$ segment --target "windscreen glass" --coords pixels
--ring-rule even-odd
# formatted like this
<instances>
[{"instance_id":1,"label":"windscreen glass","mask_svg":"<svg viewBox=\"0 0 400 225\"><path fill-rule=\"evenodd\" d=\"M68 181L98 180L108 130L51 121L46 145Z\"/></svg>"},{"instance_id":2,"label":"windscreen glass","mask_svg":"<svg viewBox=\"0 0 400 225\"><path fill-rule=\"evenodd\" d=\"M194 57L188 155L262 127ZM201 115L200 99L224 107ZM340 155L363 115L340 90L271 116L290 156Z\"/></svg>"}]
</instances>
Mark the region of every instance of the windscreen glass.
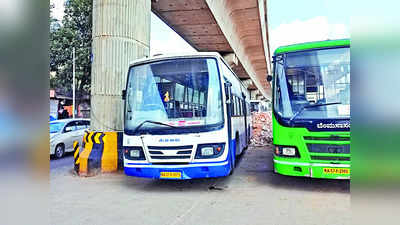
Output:
<instances>
[{"instance_id":1,"label":"windscreen glass","mask_svg":"<svg viewBox=\"0 0 400 225\"><path fill-rule=\"evenodd\" d=\"M340 48L316 50L292 53L277 56L275 60L275 111L281 116L285 118L291 118L294 114L297 119L349 118L350 114L350 51L348 47L346 48Z\"/></svg>"},{"instance_id":2,"label":"windscreen glass","mask_svg":"<svg viewBox=\"0 0 400 225\"><path fill-rule=\"evenodd\" d=\"M131 67L129 73L129 79L127 87L126 109L125 116L125 130L133 130L143 122L149 120L181 128L205 127L223 123L223 118L221 88L216 58L178 58L177 59L165 60ZM152 131L162 129L174 129L170 127L152 123L146 123L142 125L141 130Z\"/></svg>"}]
</instances>

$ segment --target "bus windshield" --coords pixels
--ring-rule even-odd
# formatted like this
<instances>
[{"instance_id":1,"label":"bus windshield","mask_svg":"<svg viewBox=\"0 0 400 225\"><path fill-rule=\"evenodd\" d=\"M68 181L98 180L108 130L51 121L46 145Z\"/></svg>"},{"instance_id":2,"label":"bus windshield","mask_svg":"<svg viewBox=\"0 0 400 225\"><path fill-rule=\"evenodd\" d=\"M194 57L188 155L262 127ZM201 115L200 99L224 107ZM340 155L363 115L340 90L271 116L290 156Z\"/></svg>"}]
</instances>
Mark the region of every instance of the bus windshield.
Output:
<instances>
[{"instance_id":1,"label":"bus windshield","mask_svg":"<svg viewBox=\"0 0 400 225\"><path fill-rule=\"evenodd\" d=\"M130 67L126 93L125 122L125 132L134 131L141 123L140 130L150 132L156 131L177 130L173 127L195 129L219 126L223 123L222 98L221 88L219 75L216 58L176 58L143 64ZM154 121L151 123L142 123L148 120ZM163 126L159 123L170 125L171 126Z\"/></svg>"},{"instance_id":2,"label":"bus windshield","mask_svg":"<svg viewBox=\"0 0 400 225\"><path fill-rule=\"evenodd\" d=\"M348 119L350 116L350 51L349 47L340 47L342 48L323 49L289 53L276 56L275 61L275 89L274 109L281 117L289 119Z\"/></svg>"}]
</instances>

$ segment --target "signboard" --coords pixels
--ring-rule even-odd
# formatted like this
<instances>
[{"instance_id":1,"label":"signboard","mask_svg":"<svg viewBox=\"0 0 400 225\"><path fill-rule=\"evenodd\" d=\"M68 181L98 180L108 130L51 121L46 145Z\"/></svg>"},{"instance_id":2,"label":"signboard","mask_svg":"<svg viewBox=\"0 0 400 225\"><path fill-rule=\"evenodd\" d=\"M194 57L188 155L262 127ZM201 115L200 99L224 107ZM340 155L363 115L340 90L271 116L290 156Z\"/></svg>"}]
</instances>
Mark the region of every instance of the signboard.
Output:
<instances>
[{"instance_id":1,"label":"signboard","mask_svg":"<svg viewBox=\"0 0 400 225\"><path fill-rule=\"evenodd\" d=\"M59 100L55 100L51 99L50 102L50 118L54 120L57 120L58 118L58 108Z\"/></svg>"}]
</instances>

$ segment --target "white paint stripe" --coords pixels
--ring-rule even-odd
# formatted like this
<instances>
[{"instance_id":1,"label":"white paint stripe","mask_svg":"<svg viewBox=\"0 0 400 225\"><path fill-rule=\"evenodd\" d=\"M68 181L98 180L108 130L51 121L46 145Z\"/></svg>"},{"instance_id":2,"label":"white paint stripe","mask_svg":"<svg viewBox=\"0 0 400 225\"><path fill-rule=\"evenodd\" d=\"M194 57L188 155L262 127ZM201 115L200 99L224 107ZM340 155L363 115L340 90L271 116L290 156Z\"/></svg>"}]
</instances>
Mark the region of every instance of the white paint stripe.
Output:
<instances>
[{"instance_id":1,"label":"white paint stripe","mask_svg":"<svg viewBox=\"0 0 400 225\"><path fill-rule=\"evenodd\" d=\"M312 164L308 163L303 163L293 162L279 161L274 159L274 163L289 165L305 166L309 166Z\"/></svg>"},{"instance_id":2,"label":"white paint stripe","mask_svg":"<svg viewBox=\"0 0 400 225\"><path fill-rule=\"evenodd\" d=\"M347 177L336 177L333 179L347 180L352 178L349 176Z\"/></svg>"},{"instance_id":3,"label":"white paint stripe","mask_svg":"<svg viewBox=\"0 0 400 225\"><path fill-rule=\"evenodd\" d=\"M278 164L290 165L299 166L312 166L329 167L333 167L346 168L350 168L351 165L345 164L330 164L312 163L308 163L290 162L275 160L274 158L274 162Z\"/></svg>"},{"instance_id":4,"label":"white paint stripe","mask_svg":"<svg viewBox=\"0 0 400 225\"><path fill-rule=\"evenodd\" d=\"M350 168L351 166L352 165L344 164L311 164L311 166L315 166L326 167L335 167L346 168Z\"/></svg>"},{"instance_id":5,"label":"white paint stripe","mask_svg":"<svg viewBox=\"0 0 400 225\"><path fill-rule=\"evenodd\" d=\"M196 164L178 165L150 165L146 164L142 165L130 165L126 163L124 166L124 167L133 168L185 168L192 167L215 166L223 166L228 164L228 161L224 161L226 162L216 163L212 163Z\"/></svg>"}]
</instances>

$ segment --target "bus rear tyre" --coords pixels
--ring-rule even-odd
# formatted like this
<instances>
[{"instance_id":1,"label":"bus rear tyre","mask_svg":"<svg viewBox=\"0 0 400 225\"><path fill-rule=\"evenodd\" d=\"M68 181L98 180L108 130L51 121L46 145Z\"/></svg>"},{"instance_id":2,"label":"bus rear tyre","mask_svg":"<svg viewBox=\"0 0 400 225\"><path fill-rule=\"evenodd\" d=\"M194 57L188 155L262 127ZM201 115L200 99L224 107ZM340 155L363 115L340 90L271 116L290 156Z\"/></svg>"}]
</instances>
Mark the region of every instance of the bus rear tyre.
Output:
<instances>
[{"instance_id":1,"label":"bus rear tyre","mask_svg":"<svg viewBox=\"0 0 400 225\"><path fill-rule=\"evenodd\" d=\"M233 163L233 168L236 168L237 157L238 157L243 153L242 151L239 155L235 155L240 151L240 145L239 138L240 137L236 136L235 145L235 153L233 161L232 159Z\"/></svg>"}]
</instances>

